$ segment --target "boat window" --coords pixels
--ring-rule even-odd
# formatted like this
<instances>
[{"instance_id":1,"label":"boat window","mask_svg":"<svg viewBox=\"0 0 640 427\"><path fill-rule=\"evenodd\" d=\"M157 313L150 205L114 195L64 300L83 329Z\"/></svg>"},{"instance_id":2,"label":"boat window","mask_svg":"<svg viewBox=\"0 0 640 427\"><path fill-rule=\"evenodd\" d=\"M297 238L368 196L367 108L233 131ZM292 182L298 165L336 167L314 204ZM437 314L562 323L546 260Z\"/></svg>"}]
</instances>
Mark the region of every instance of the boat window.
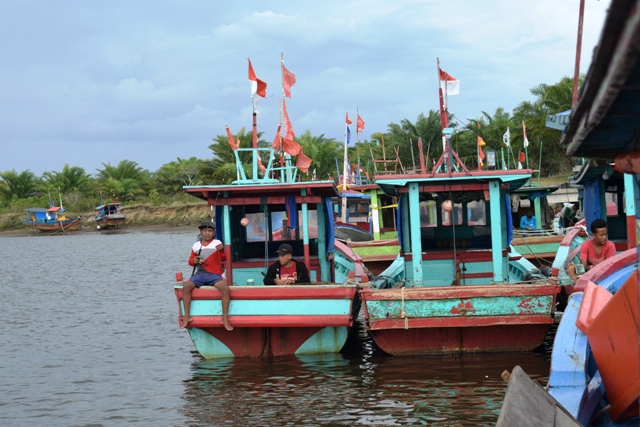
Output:
<instances>
[{"instance_id":1,"label":"boat window","mask_svg":"<svg viewBox=\"0 0 640 427\"><path fill-rule=\"evenodd\" d=\"M246 227L247 239L248 242L265 241L266 239L268 227L267 226L266 216L262 213L250 213L245 215L246 218L249 219L249 223Z\"/></svg>"},{"instance_id":2,"label":"boat window","mask_svg":"<svg viewBox=\"0 0 640 427\"><path fill-rule=\"evenodd\" d=\"M309 210L307 217L309 232L309 238L312 239L318 238L317 215L317 211L313 210ZM302 210L298 210L298 223L301 239L302 237Z\"/></svg>"},{"instance_id":3,"label":"boat window","mask_svg":"<svg viewBox=\"0 0 640 427\"><path fill-rule=\"evenodd\" d=\"M462 203L454 203L452 211L445 210L443 206L441 206L442 224L444 226L451 226L451 220L452 212L455 217L455 225L461 225L463 221L462 212Z\"/></svg>"},{"instance_id":4,"label":"boat window","mask_svg":"<svg viewBox=\"0 0 640 427\"><path fill-rule=\"evenodd\" d=\"M436 202L433 200L426 201L420 202L420 223L422 228L427 227L437 227L437 219Z\"/></svg>"},{"instance_id":5,"label":"boat window","mask_svg":"<svg viewBox=\"0 0 640 427\"><path fill-rule=\"evenodd\" d=\"M474 201L467 203L468 225L475 226L486 225L486 205L484 200L480 200L478 201Z\"/></svg>"},{"instance_id":6,"label":"boat window","mask_svg":"<svg viewBox=\"0 0 640 427\"><path fill-rule=\"evenodd\" d=\"M296 229L288 226L289 222L285 211L278 211L276 212L271 212L271 222L272 236L271 241L292 240L296 240Z\"/></svg>"}]
</instances>

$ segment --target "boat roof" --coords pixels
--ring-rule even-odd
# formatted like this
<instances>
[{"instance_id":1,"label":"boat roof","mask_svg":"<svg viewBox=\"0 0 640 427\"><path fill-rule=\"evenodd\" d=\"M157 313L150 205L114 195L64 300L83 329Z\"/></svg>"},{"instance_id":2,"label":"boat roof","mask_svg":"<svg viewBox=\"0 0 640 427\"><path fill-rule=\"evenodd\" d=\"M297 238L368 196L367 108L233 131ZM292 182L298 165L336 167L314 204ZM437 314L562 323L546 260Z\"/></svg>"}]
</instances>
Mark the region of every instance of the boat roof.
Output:
<instances>
[{"instance_id":1,"label":"boat roof","mask_svg":"<svg viewBox=\"0 0 640 427\"><path fill-rule=\"evenodd\" d=\"M25 211L30 212L47 212L50 210L47 208L26 208Z\"/></svg>"},{"instance_id":2,"label":"boat roof","mask_svg":"<svg viewBox=\"0 0 640 427\"><path fill-rule=\"evenodd\" d=\"M113 203L106 203L102 205L96 207L95 209L98 210L103 208L107 206L116 206L116 207L121 205L121 203L115 202Z\"/></svg>"},{"instance_id":3,"label":"boat roof","mask_svg":"<svg viewBox=\"0 0 640 427\"><path fill-rule=\"evenodd\" d=\"M266 183L244 184L190 186L183 187L184 191L194 196L205 200L214 199L218 196L228 198L248 198L248 197L301 195L301 190L305 189L308 196L320 196L335 197L341 195L333 181L311 181L307 182L287 183Z\"/></svg>"},{"instance_id":4,"label":"boat roof","mask_svg":"<svg viewBox=\"0 0 640 427\"><path fill-rule=\"evenodd\" d=\"M470 191L479 190L473 184L486 184L490 181L499 181L506 185L503 189L514 190L524 185L530 178L532 174L532 170L528 169L522 169L518 170L489 170L465 172L426 174L385 175L375 177L376 184L388 195L397 195L399 187L406 187L409 183L417 183L427 186L443 186L443 191Z\"/></svg>"},{"instance_id":5,"label":"boat roof","mask_svg":"<svg viewBox=\"0 0 640 427\"><path fill-rule=\"evenodd\" d=\"M535 185L525 185L513 191L522 196L529 193L533 193L544 192L548 194L553 193L561 187L558 185L551 185L547 186Z\"/></svg>"},{"instance_id":6,"label":"boat roof","mask_svg":"<svg viewBox=\"0 0 640 427\"><path fill-rule=\"evenodd\" d=\"M47 210L47 211L51 212L55 212L60 210L64 210L60 207L59 207L55 206L57 207L52 207Z\"/></svg>"},{"instance_id":7,"label":"boat roof","mask_svg":"<svg viewBox=\"0 0 640 427\"><path fill-rule=\"evenodd\" d=\"M562 148L568 155L611 159L620 154L640 150L640 44L640 20L636 2L624 0L612 0L599 41L577 103L574 107L560 143Z\"/></svg>"}]
</instances>

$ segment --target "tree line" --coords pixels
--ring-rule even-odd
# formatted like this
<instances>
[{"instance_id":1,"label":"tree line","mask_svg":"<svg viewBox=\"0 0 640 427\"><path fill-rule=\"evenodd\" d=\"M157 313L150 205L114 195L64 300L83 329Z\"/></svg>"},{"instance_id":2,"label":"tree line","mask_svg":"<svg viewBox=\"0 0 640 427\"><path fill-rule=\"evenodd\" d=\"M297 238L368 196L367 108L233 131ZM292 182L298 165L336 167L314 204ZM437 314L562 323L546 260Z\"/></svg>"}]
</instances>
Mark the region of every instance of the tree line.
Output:
<instances>
[{"instance_id":1,"label":"tree line","mask_svg":"<svg viewBox=\"0 0 640 427\"><path fill-rule=\"evenodd\" d=\"M237 178L235 154L229 144L227 134L214 137L211 145L212 157L208 159L191 158L185 159L179 158L163 165L155 172L144 169L136 161L122 160L117 165L105 164L92 175L79 166L65 165L61 171L46 172L39 177L29 170L18 172L14 170L0 172L0 210L40 206L48 206L49 200L57 201L62 196L65 206L85 210L93 209L102 193L106 201L113 198L125 203L149 201L154 204L191 200L182 193L182 186L206 184L229 184ZM449 124L455 131L451 140L454 149L469 168L477 168L477 136L482 137L486 144L482 150L505 148L502 137L509 126L512 150L516 153L523 148L522 122L526 123L530 167L541 171L543 176L570 172L573 161L561 152L559 145L560 132L545 128L546 116L571 109L572 78L565 77L553 85L541 84L530 90L536 100L522 102L510 113L501 108L492 113L482 112L480 117L469 119L449 115ZM360 158L360 164L373 178L375 159L395 159L397 151L400 162L406 167L419 166L418 137L422 140L423 153L429 170L442 153L440 118L439 111L431 110L427 113L420 113L414 123L408 119L390 123L385 132L374 132L370 139L348 146L350 161L355 164ZM300 176L302 180L337 178L342 169L344 142L321 135L313 135L308 131L295 139L313 161L309 172ZM252 143L252 132L242 129L235 136L242 147L250 147ZM249 173L251 152L238 152L240 158ZM259 134L259 145L265 147L271 146L271 141L262 140L263 134ZM544 155L540 156L542 146Z\"/></svg>"}]
</instances>

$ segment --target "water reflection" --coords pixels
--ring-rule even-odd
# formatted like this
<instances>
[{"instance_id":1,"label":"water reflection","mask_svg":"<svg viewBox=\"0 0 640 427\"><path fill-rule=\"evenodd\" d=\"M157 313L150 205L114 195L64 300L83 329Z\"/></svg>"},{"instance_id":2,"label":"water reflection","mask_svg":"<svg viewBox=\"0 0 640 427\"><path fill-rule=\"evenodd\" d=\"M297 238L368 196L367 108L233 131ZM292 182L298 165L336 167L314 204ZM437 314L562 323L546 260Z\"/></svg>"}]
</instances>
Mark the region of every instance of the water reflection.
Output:
<instances>
[{"instance_id":1,"label":"water reflection","mask_svg":"<svg viewBox=\"0 0 640 427\"><path fill-rule=\"evenodd\" d=\"M250 425L273 426L300 425L308 426L345 425L395 425L466 426L495 425L504 395L506 385L500 376L503 370L519 365L535 379L546 385L549 366L548 353L466 355L462 356L391 357L376 349L360 325L352 331L356 339L342 354L264 359L230 359L211 361L197 361L192 364L191 378L185 382L183 413L191 423L199 425Z\"/></svg>"}]
</instances>

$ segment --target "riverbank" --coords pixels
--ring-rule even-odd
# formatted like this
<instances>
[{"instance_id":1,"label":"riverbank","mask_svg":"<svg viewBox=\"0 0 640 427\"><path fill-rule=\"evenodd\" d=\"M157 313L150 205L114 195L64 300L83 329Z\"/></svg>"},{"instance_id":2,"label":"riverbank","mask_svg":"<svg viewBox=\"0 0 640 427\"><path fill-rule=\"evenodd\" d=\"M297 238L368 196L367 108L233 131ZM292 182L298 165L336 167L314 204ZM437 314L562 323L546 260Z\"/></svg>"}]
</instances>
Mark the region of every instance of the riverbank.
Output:
<instances>
[{"instance_id":1,"label":"riverbank","mask_svg":"<svg viewBox=\"0 0 640 427\"><path fill-rule=\"evenodd\" d=\"M127 216L125 223L115 231L168 232L176 232L194 229L201 222L209 218L211 214L210 208L204 203L200 203L166 206L134 205L122 207L121 212ZM7 236L36 235L32 230L21 224L24 215L13 213L0 215L0 237ZM100 232L105 234L114 230L98 230L94 220L95 212L78 213L82 217L79 228L71 233ZM68 209L69 216L73 215L72 209Z\"/></svg>"}]
</instances>

